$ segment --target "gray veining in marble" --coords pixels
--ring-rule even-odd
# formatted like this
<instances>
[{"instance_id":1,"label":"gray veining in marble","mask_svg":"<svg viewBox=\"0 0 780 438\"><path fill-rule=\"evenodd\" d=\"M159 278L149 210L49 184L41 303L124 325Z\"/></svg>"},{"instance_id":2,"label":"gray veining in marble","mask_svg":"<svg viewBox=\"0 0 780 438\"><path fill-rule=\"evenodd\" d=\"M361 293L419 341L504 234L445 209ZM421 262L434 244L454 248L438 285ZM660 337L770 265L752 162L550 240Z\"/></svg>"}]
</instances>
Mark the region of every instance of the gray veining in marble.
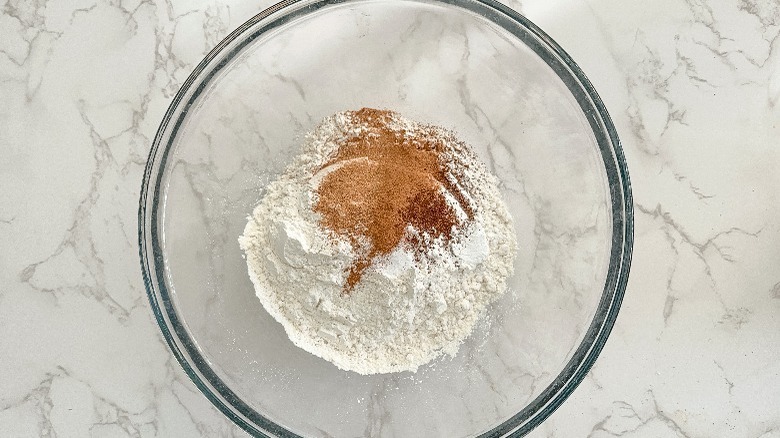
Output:
<instances>
[{"instance_id":1,"label":"gray veining in marble","mask_svg":"<svg viewBox=\"0 0 780 438\"><path fill-rule=\"evenodd\" d=\"M636 243L628 291L617 325L597 364L567 402L530 437L780 437L780 270L780 198L779 98L780 94L780 6L773 0L676 0L609 2L601 0L528 0L514 5L557 40L581 66L604 99L624 143L636 200ZM247 436L210 405L179 368L164 343L149 310L137 263L136 212L141 176L152 137L172 96L201 57L232 29L271 2L265 1L4 1L0 13L0 247L0 437L112 437ZM368 401L378 414L367 435L382 429L381 405ZM303 94L300 85L289 83L290 90Z\"/></svg>"}]
</instances>

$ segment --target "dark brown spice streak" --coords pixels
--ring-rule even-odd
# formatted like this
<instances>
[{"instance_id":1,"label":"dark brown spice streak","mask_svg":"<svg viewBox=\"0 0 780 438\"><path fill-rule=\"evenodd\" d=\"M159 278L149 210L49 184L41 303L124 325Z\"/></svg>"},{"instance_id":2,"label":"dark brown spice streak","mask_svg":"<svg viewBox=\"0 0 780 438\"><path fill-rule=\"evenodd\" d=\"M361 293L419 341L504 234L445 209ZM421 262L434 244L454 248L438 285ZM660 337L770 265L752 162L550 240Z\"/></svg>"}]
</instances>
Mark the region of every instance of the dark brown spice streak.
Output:
<instances>
[{"instance_id":1,"label":"dark brown spice streak","mask_svg":"<svg viewBox=\"0 0 780 438\"><path fill-rule=\"evenodd\" d=\"M349 269L344 291L348 294L360 280L364 272L376 258L390 253L403 241L410 245L418 254L424 251L422 240L406 234L407 225L434 238L451 239L453 228L463 225L445 197L443 191L449 192L460 205L469 221L473 218L473 210L458 186L453 181L458 181L458 176L448 171L443 141L433 128L427 127L408 133L402 130L394 130L388 124L394 114L388 111L365 108L350 113L353 125L365 128L360 134L347 139L340 145L335 157L322 168L337 164L341 166L326 175L316 190L318 196L313 210L320 214L321 226L348 239L354 248L358 248L360 255Z\"/></svg>"}]
</instances>

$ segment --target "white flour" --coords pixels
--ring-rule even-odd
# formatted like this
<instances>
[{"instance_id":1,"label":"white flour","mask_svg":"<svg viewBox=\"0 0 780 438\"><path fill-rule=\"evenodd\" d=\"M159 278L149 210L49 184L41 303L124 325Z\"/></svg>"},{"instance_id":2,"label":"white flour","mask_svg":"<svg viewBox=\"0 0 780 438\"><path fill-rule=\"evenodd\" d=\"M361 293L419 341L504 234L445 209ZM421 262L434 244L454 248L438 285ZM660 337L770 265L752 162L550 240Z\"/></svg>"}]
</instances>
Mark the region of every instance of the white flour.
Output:
<instances>
[{"instance_id":1,"label":"white flour","mask_svg":"<svg viewBox=\"0 0 780 438\"><path fill-rule=\"evenodd\" d=\"M504 293L515 255L516 243L511 218L498 191L496 179L463 143L449 142L447 151L453 165L463 167L466 189L474 208L474 218L469 225L457 231L449 243L432 238L424 258L417 257L401 246L371 266L349 294L344 294L345 272L356 256L349 242L337 239L321 228L312 209L315 190L327 169L316 173L336 152L339 141L355 133L347 113L339 113L326 119L308 136L302 152L279 178L267 186L267 192L250 219L239 242L247 257L250 278L265 309L282 324L293 344L333 363L340 368L366 374L412 371L443 353L454 355L488 306ZM413 131L421 126L396 115L398 129ZM451 133L440 130L442 138L453 138Z\"/></svg>"}]
</instances>

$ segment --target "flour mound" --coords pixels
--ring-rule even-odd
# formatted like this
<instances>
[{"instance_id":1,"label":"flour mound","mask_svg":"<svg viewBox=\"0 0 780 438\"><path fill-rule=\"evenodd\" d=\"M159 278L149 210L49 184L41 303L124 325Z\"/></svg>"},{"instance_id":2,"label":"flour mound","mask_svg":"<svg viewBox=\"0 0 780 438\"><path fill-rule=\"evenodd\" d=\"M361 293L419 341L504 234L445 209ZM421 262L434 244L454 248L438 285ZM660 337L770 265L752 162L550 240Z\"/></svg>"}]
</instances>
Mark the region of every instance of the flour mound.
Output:
<instances>
[{"instance_id":1,"label":"flour mound","mask_svg":"<svg viewBox=\"0 0 780 438\"><path fill-rule=\"evenodd\" d=\"M489 305L505 293L507 277L512 273L516 244L512 221L499 192L496 179L472 151L447 130L419 124L391 112L392 129L403 130L405 135L434 132L444 144L449 167L457 169L474 218L454 231L450 239L434 238L408 226L407 236L426 243L422 254L403 244L371 264L348 294L344 292L349 268L360 255L348 239L340 238L322 227L313 206L316 202L316 189L322 178L321 169L331 161L345 140L361 134L361 128L354 119L355 112L346 111L327 118L307 138L302 151L277 180L269 184L265 195L249 219L239 243L246 255L250 279L263 306L282 326L295 345L344 369L366 374L412 371L443 354L455 355ZM459 204L453 200L451 204L455 209Z\"/></svg>"}]
</instances>

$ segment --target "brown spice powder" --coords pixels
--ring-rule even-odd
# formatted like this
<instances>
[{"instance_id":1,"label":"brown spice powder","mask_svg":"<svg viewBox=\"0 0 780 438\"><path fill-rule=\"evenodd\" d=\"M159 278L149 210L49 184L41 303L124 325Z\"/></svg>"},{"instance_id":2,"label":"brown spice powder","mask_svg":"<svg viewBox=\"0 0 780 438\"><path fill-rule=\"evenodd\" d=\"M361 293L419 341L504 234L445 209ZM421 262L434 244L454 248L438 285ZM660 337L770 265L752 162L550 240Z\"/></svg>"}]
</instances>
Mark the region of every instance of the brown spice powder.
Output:
<instances>
[{"instance_id":1,"label":"brown spice powder","mask_svg":"<svg viewBox=\"0 0 780 438\"><path fill-rule=\"evenodd\" d=\"M321 225L335 233L348 239L353 246L363 251L349 269L344 293L349 293L360 280L364 272L376 258L391 253L405 238L407 225L434 238L443 237L447 242L452 236L453 228L462 225L453 209L444 197L442 190L449 192L460 205L470 221L474 212L456 184L458 177L447 170L442 141L430 127L411 133L389 127L393 113L383 110L365 108L350 113L353 124L364 128L359 135L347 139L340 145L336 155L323 169L338 163L340 167L325 176L316 190L318 196L313 210L320 214ZM424 249L422 240L410 237L406 241L419 255Z\"/></svg>"}]
</instances>

